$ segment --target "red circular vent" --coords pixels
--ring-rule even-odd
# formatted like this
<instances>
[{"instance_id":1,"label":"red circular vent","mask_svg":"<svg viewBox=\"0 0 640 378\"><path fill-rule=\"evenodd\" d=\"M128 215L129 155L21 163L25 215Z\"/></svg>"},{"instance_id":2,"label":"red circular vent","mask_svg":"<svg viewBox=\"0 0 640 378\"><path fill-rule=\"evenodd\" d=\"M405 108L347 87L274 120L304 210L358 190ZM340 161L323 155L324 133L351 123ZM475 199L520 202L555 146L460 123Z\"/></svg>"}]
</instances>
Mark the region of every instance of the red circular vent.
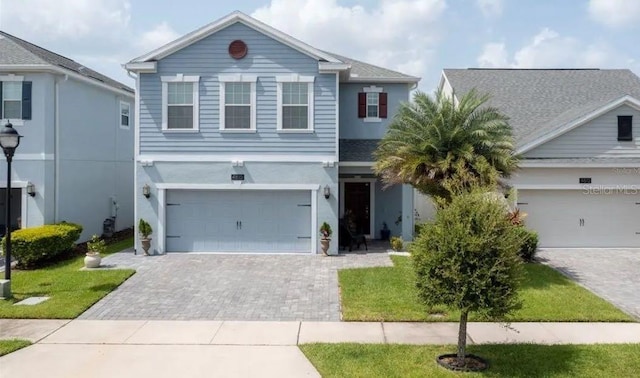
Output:
<instances>
[{"instance_id":1,"label":"red circular vent","mask_svg":"<svg viewBox=\"0 0 640 378\"><path fill-rule=\"evenodd\" d=\"M229 45L228 51L229 51L230 56L234 58L235 59L241 59L245 57L248 51L247 45L241 40L233 40Z\"/></svg>"}]
</instances>

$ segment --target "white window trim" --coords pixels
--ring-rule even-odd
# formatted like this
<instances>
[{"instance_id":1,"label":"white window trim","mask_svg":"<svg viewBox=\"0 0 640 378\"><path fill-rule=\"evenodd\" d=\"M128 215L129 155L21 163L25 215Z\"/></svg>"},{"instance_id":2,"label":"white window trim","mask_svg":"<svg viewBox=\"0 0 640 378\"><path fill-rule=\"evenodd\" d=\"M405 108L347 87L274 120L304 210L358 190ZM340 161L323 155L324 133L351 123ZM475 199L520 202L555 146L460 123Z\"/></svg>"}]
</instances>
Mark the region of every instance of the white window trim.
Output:
<instances>
[{"instance_id":1,"label":"white window trim","mask_svg":"<svg viewBox=\"0 0 640 378\"><path fill-rule=\"evenodd\" d=\"M24 80L24 76L18 75L8 74L10 75L4 75L0 76L0 82L23 82ZM24 121L25 120L12 118L13 119L9 119L9 120L13 126L22 126L24 125ZM4 99L0 97L0 107L4 107ZM21 98L21 102L22 104L22 100ZM3 114L4 116L4 111Z\"/></svg>"},{"instance_id":2,"label":"white window trim","mask_svg":"<svg viewBox=\"0 0 640 378\"><path fill-rule=\"evenodd\" d=\"M314 88L315 76L303 76L296 74L292 74L290 75L286 75L276 76L277 92L277 132L282 133L314 133L314 104L315 100L314 95ZM307 129L284 129L282 124L283 108L283 103L282 99L283 95L283 83L290 83L294 82L301 83L308 83L308 94L307 92L308 100L308 125Z\"/></svg>"},{"instance_id":3,"label":"white window trim","mask_svg":"<svg viewBox=\"0 0 640 378\"><path fill-rule=\"evenodd\" d=\"M119 111L118 124L121 129L129 130L131 125L132 120L131 117L131 107L132 109L131 103L124 101L120 101L119 104ZM122 125L122 114L123 106L127 106L129 110L128 121L128 125Z\"/></svg>"},{"instance_id":4,"label":"white window trim","mask_svg":"<svg viewBox=\"0 0 640 378\"><path fill-rule=\"evenodd\" d=\"M200 76L187 76L182 74L178 74L175 76L161 76L162 86L162 131L166 133L190 133L199 132L199 84ZM168 82L189 82L194 83L193 88L193 128L189 129L168 129Z\"/></svg>"},{"instance_id":5,"label":"white window trim","mask_svg":"<svg viewBox=\"0 0 640 378\"><path fill-rule=\"evenodd\" d=\"M257 104L257 100L256 88L257 76L255 75L239 74L231 74L229 75L219 75L218 77L220 94L219 92L219 104L220 108L219 110L220 116L219 123L220 131L224 133L256 133ZM250 129L229 129L225 128L226 103L225 98L225 87L226 83L248 83L252 84L250 86Z\"/></svg>"},{"instance_id":6,"label":"white window trim","mask_svg":"<svg viewBox=\"0 0 640 378\"><path fill-rule=\"evenodd\" d=\"M382 93L383 91L383 87L378 87L374 85L371 86L363 88L363 92L366 93ZM383 120L379 117L366 117L362 120L367 123L379 123ZM378 104L378 115L379 113L379 108L380 106L378 102ZM368 102L366 105L368 111Z\"/></svg>"}]
</instances>

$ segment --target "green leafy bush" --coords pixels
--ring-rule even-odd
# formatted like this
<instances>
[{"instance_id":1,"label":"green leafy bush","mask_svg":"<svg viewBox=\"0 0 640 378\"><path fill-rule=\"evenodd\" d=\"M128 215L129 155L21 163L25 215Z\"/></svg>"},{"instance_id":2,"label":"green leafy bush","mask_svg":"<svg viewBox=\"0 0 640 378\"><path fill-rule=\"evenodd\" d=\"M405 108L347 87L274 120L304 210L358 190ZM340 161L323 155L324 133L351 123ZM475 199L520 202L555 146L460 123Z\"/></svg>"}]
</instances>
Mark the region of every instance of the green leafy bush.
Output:
<instances>
[{"instance_id":1,"label":"green leafy bush","mask_svg":"<svg viewBox=\"0 0 640 378\"><path fill-rule=\"evenodd\" d=\"M395 251L401 251L403 248L403 240L401 237L395 236L393 237L391 237L390 242L391 248Z\"/></svg>"},{"instance_id":2,"label":"green leafy bush","mask_svg":"<svg viewBox=\"0 0 640 378\"><path fill-rule=\"evenodd\" d=\"M89 253L91 253L104 254L106 250L106 242L102 239L99 238L98 235L93 235L90 241L87 242L87 249Z\"/></svg>"},{"instance_id":3,"label":"green leafy bush","mask_svg":"<svg viewBox=\"0 0 640 378\"><path fill-rule=\"evenodd\" d=\"M141 218L139 221L138 226L138 231L141 236L145 239L146 239L151 235L153 231L152 228L148 222Z\"/></svg>"},{"instance_id":4,"label":"green leafy bush","mask_svg":"<svg viewBox=\"0 0 640 378\"><path fill-rule=\"evenodd\" d=\"M323 238L327 238L331 237L332 233L332 231L331 227L327 222L323 222L323 223L321 226L319 231Z\"/></svg>"},{"instance_id":5,"label":"green leafy bush","mask_svg":"<svg viewBox=\"0 0 640 378\"><path fill-rule=\"evenodd\" d=\"M519 254L523 261L527 262L531 262L534 258L537 250L539 240L538 235L535 231L528 229L524 226L520 226L516 228L516 229L519 234L522 241L522 244L519 251Z\"/></svg>"},{"instance_id":6,"label":"green leafy bush","mask_svg":"<svg viewBox=\"0 0 640 378\"><path fill-rule=\"evenodd\" d=\"M73 248L75 243L82 232L82 226L76 224L63 222L59 224L39 226L17 230L11 233L12 256L17 260L20 268L28 268L40 265L48 261L52 260ZM3 254L5 249L6 238L2 238Z\"/></svg>"}]
</instances>

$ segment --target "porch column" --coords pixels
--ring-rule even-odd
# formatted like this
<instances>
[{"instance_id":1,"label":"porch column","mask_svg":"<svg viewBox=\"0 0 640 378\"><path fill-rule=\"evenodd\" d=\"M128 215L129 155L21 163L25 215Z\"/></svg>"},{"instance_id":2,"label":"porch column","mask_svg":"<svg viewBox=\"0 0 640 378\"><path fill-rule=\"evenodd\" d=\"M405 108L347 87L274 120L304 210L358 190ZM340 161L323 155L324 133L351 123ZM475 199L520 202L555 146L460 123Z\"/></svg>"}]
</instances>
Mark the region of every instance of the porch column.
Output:
<instances>
[{"instance_id":1,"label":"porch column","mask_svg":"<svg viewBox=\"0 0 640 378\"><path fill-rule=\"evenodd\" d=\"M414 191L413 187L405 184L402 187L402 237L404 241L412 241L413 237L414 221L414 194L413 196Z\"/></svg>"}]
</instances>

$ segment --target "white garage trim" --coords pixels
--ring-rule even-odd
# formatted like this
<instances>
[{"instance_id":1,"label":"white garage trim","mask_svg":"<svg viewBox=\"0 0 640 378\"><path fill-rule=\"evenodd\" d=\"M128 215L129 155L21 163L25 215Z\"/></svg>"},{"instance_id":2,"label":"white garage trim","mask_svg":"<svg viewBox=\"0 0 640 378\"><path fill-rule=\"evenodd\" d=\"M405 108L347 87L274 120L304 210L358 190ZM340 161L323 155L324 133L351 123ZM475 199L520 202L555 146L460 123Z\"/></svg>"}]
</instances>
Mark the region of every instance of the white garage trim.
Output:
<instances>
[{"instance_id":1,"label":"white garage trim","mask_svg":"<svg viewBox=\"0 0 640 378\"><path fill-rule=\"evenodd\" d=\"M291 190L310 191L311 199L311 247L310 254L318 254L317 226L318 206L318 191L321 185L311 184L197 184L175 183L156 183L158 202L158 221L157 228L158 234L157 245L158 253L162 254L166 253L166 232L165 228L166 222L166 190L263 190L267 191L272 190Z\"/></svg>"}]
</instances>

